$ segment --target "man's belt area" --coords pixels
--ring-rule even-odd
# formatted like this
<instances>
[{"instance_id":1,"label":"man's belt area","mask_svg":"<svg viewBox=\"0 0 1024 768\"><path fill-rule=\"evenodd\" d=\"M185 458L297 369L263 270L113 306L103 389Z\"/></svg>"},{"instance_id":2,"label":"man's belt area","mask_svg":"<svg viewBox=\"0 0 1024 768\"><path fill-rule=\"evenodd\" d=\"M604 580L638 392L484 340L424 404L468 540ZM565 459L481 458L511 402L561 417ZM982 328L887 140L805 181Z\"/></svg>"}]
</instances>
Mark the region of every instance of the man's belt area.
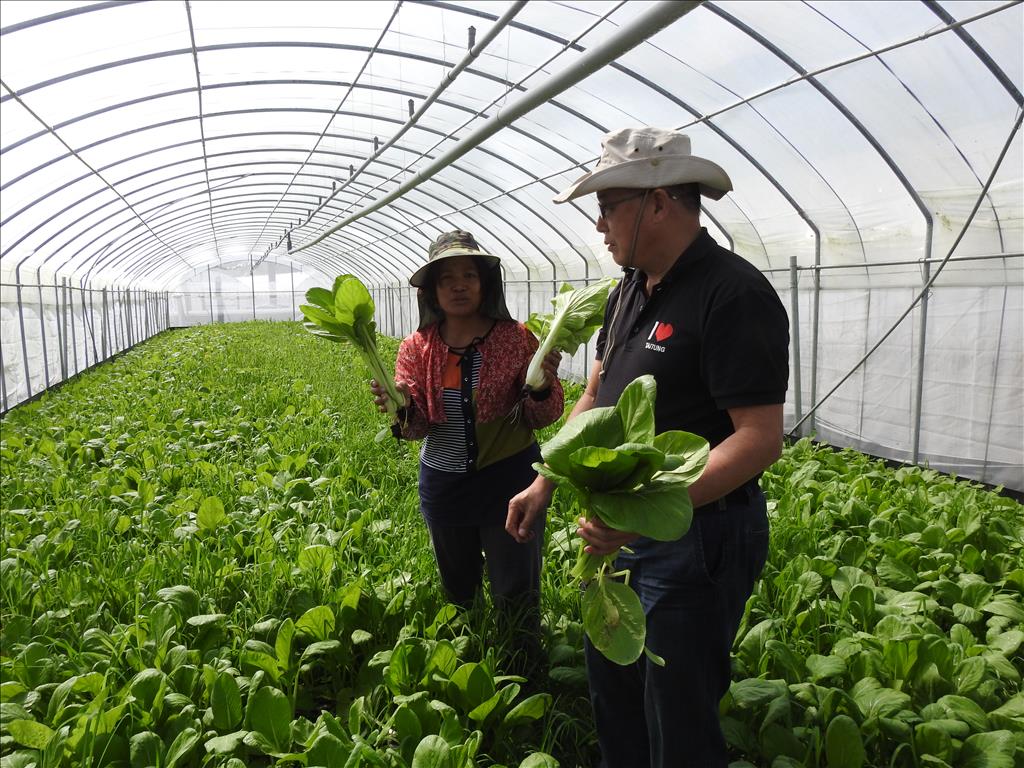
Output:
<instances>
[{"instance_id":1,"label":"man's belt area","mask_svg":"<svg viewBox=\"0 0 1024 768\"><path fill-rule=\"evenodd\" d=\"M758 479L754 478L715 501L695 508L693 514L696 516L700 515L717 514L724 512L731 506L746 505L750 500L754 491L758 486Z\"/></svg>"}]
</instances>

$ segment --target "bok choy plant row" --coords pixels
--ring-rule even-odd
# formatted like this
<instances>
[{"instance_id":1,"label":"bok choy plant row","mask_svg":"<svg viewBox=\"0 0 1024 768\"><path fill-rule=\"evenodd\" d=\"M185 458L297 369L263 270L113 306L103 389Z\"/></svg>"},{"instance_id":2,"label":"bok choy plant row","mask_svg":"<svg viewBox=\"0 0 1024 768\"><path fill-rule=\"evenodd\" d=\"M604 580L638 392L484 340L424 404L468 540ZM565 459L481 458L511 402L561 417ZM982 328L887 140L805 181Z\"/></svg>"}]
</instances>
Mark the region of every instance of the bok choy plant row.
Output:
<instances>
[{"instance_id":1,"label":"bok choy plant row","mask_svg":"<svg viewBox=\"0 0 1024 768\"><path fill-rule=\"evenodd\" d=\"M542 680L506 675L500 638L484 604L462 616L443 602L417 504L415 446L373 440L386 419L374 410L355 349L320 343L296 324L251 323L168 332L6 416L0 425L2 541L0 545L0 759L4 768L32 766L308 766L338 767L591 766L597 762L582 663L581 592L564 577L576 559L576 501L559 490L548 525L543 602L550 671ZM734 683L720 710L737 766L1006 767L1024 764L1022 508L1015 502L922 469L891 470L858 454L821 450L800 442L762 480L772 504L772 549L735 646ZM381 356L394 357L395 343L381 339Z\"/></svg>"}]
</instances>

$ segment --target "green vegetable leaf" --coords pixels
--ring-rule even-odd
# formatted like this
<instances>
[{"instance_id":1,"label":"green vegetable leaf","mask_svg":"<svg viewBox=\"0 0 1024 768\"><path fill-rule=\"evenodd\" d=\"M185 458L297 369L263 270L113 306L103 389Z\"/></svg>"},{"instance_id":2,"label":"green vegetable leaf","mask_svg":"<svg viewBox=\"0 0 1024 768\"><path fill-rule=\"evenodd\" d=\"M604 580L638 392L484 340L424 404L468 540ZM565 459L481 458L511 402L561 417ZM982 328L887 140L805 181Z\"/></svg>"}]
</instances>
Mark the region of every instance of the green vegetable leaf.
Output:
<instances>
[{"instance_id":1,"label":"green vegetable leaf","mask_svg":"<svg viewBox=\"0 0 1024 768\"><path fill-rule=\"evenodd\" d=\"M573 464L571 456L579 449L586 446L613 448L624 442L624 434L621 419L612 406L587 410L567 422L542 448L543 457L549 469L562 477L571 477Z\"/></svg>"},{"instance_id":2,"label":"green vegetable leaf","mask_svg":"<svg viewBox=\"0 0 1024 768\"><path fill-rule=\"evenodd\" d=\"M652 375L646 374L635 379L625 387L614 407L622 422L625 438L628 442L651 444L655 437L655 426L654 407L656 399L657 386Z\"/></svg>"},{"instance_id":3,"label":"green vegetable leaf","mask_svg":"<svg viewBox=\"0 0 1024 768\"><path fill-rule=\"evenodd\" d=\"M300 309L305 317L304 327L314 335L334 341L347 341L358 349L372 376L385 390L388 396L388 410L393 416L405 400L395 387L393 373L380 357L376 340L375 307L371 294L357 277L345 273L335 279L332 291L321 288L311 288L305 295L310 304L301 305Z\"/></svg>"},{"instance_id":4,"label":"green vegetable leaf","mask_svg":"<svg viewBox=\"0 0 1024 768\"><path fill-rule=\"evenodd\" d=\"M856 722L847 715L841 714L833 718L826 731L826 747L827 763L830 768L861 768L865 765L866 754L860 729Z\"/></svg>"},{"instance_id":5,"label":"green vegetable leaf","mask_svg":"<svg viewBox=\"0 0 1024 768\"><path fill-rule=\"evenodd\" d=\"M640 460L639 456L632 452L595 446L585 446L574 452L571 458L572 464L570 477L579 485L593 490L603 490L613 488L619 485L628 477L633 474Z\"/></svg>"},{"instance_id":6,"label":"green vegetable leaf","mask_svg":"<svg viewBox=\"0 0 1024 768\"><path fill-rule=\"evenodd\" d=\"M291 706L285 694L273 687L265 686L258 690L250 697L246 714L246 720L250 729L258 733L277 752L284 752L289 748L291 741L291 725L292 715Z\"/></svg>"},{"instance_id":7,"label":"green vegetable leaf","mask_svg":"<svg viewBox=\"0 0 1024 768\"><path fill-rule=\"evenodd\" d=\"M224 505L220 498L215 496L211 496L204 499L199 508L196 519L197 524L201 530L213 530L224 522L227 518Z\"/></svg>"},{"instance_id":8,"label":"green vegetable leaf","mask_svg":"<svg viewBox=\"0 0 1024 768\"><path fill-rule=\"evenodd\" d=\"M240 690L234 676L226 672L219 672L216 677L211 694L211 704L214 726L220 731L227 731L237 726L242 720L242 706Z\"/></svg>"},{"instance_id":9,"label":"green vegetable leaf","mask_svg":"<svg viewBox=\"0 0 1024 768\"><path fill-rule=\"evenodd\" d=\"M413 755L412 768L450 768L451 764L450 757L451 747L440 735L432 734L423 738L417 746Z\"/></svg>"},{"instance_id":10,"label":"green vegetable leaf","mask_svg":"<svg viewBox=\"0 0 1024 768\"><path fill-rule=\"evenodd\" d=\"M7 724L7 728L15 742L23 746L35 749L44 749L53 736L54 731L44 724L32 720L23 719L14 720Z\"/></svg>"},{"instance_id":11,"label":"green vegetable leaf","mask_svg":"<svg viewBox=\"0 0 1024 768\"><path fill-rule=\"evenodd\" d=\"M164 744L158 735L151 731L143 731L132 735L129 741L129 752L131 768L145 768L164 764Z\"/></svg>"},{"instance_id":12,"label":"green vegetable leaf","mask_svg":"<svg viewBox=\"0 0 1024 768\"><path fill-rule=\"evenodd\" d=\"M582 599L583 621L585 631L595 647L610 660L621 665L630 664L638 659L643 652L646 634L645 616L638 595L625 584L606 578L598 578L589 585Z\"/></svg>"},{"instance_id":13,"label":"green vegetable leaf","mask_svg":"<svg viewBox=\"0 0 1024 768\"><path fill-rule=\"evenodd\" d=\"M650 484L635 490L592 493L589 498L590 509L610 527L622 531L634 532L660 541L671 541L681 538L688 530L692 520L692 503L685 483L673 480L671 475L664 474L655 478Z\"/></svg>"},{"instance_id":14,"label":"green vegetable leaf","mask_svg":"<svg viewBox=\"0 0 1024 768\"><path fill-rule=\"evenodd\" d=\"M540 344L528 367L525 384L529 389L541 389L544 379L542 363L547 354L556 349L572 355L579 346L587 341L602 324L608 293L616 282L613 278L605 278L588 286L574 290L566 284L552 300L553 312L547 317L532 316L526 326L535 332L540 331L539 338Z\"/></svg>"},{"instance_id":15,"label":"green vegetable leaf","mask_svg":"<svg viewBox=\"0 0 1024 768\"><path fill-rule=\"evenodd\" d=\"M690 485L702 474L706 466L710 450L708 442L700 436L680 430L662 432L654 438L652 445L666 455L662 471L671 472L687 480Z\"/></svg>"}]
</instances>

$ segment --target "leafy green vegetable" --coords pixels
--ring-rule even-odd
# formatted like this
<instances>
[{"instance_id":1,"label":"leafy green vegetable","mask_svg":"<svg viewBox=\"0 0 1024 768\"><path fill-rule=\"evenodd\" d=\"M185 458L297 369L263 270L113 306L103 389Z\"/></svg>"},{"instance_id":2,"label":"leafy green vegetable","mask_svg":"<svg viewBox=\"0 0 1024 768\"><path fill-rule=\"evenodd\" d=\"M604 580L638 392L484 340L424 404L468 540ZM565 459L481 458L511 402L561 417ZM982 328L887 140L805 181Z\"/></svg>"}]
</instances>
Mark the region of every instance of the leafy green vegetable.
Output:
<instances>
[{"instance_id":1,"label":"leafy green vegetable","mask_svg":"<svg viewBox=\"0 0 1024 768\"><path fill-rule=\"evenodd\" d=\"M393 375L380 357L376 341L375 306L371 295L359 279L348 273L335 278L333 290L316 287L307 291L306 297L310 304L299 306L306 319L303 324L307 330L318 337L337 342L349 342L357 348L375 380L384 388L388 396L387 411L393 415L405 402L404 397L396 389Z\"/></svg>"},{"instance_id":2,"label":"leafy green vegetable","mask_svg":"<svg viewBox=\"0 0 1024 768\"><path fill-rule=\"evenodd\" d=\"M574 289L568 284L563 284L559 292L552 300L554 311L549 315L532 314L525 325L540 339L540 345L529 365L525 384L528 389L538 390L544 386L542 363L547 354L557 349L572 355L579 346L587 341L601 325L609 291L618 282L613 278L605 278L584 288Z\"/></svg>"},{"instance_id":3,"label":"leafy green vegetable","mask_svg":"<svg viewBox=\"0 0 1024 768\"><path fill-rule=\"evenodd\" d=\"M614 406L589 409L570 421L541 448L546 465L536 464L538 472L573 491L590 520L596 516L612 529L633 532L661 541L677 540L689 530L693 509L687 488L701 475L708 460L709 448L707 441L688 432L670 431L655 436L654 406L657 385L652 375L644 375L629 383ZM584 627L595 647L616 663L627 664L637 659L644 650L645 627L642 608L634 592L621 583L609 581L607 571L616 554L601 557L587 554L582 547L570 576L591 582L584 597Z\"/></svg>"}]
</instances>

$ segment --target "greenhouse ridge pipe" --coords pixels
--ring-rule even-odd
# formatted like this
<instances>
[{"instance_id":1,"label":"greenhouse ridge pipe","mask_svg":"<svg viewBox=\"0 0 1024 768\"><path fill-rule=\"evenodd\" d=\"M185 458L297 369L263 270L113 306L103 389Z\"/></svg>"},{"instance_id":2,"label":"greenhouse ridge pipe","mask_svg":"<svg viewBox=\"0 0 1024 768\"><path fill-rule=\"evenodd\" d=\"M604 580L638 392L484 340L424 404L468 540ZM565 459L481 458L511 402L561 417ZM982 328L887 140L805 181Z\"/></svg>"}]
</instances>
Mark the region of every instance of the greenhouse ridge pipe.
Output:
<instances>
[{"instance_id":1,"label":"greenhouse ridge pipe","mask_svg":"<svg viewBox=\"0 0 1024 768\"><path fill-rule=\"evenodd\" d=\"M213 214L215 209L210 181L210 173L205 126L202 81L199 64L190 0L185 0L184 5L188 23L189 35L196 82L196 92L198 103L198 123L202 150L203 168L205 177L207 198L209 205L209 218L214 251L219 264L222 260Z\"/></svg>"},{"instance_id":2,"label":"greenhouse ridge pipe","mask_svg":"<svg viewBox=\"0 0 1024 768\"><path fill-rule=\"evenodd\" d=\"M316 244L345 226L397 199L470 151L500 130L541 104L575 84L607 63L635 47L657 32L700 5L700 0L663 0L632 23L624 27L614 36L592 49L575 63L540 86L525 93L516 101L498 112L454 147L393 191L335 225L313 240L294 249L288 253L297 252Z\"/></svg>"},{"instance_id":3,"label":"greenhouse ridge pipe","mask_svg":"<svg viewBox=\"0 0 1024 768\"><path fill-rule=\"evenodd\" d=\"M851 377L896 329L928 291L937 279L966 234L1001 166L1004 159L1021 127L1024 112L1019 111L1005 143L969 215L946 256L921 290L902 314L872 347L831 390L812 406L806 415L795 424L787 434L792 438L804 421L808 418Z\"/></svg>"}]
</instances>

